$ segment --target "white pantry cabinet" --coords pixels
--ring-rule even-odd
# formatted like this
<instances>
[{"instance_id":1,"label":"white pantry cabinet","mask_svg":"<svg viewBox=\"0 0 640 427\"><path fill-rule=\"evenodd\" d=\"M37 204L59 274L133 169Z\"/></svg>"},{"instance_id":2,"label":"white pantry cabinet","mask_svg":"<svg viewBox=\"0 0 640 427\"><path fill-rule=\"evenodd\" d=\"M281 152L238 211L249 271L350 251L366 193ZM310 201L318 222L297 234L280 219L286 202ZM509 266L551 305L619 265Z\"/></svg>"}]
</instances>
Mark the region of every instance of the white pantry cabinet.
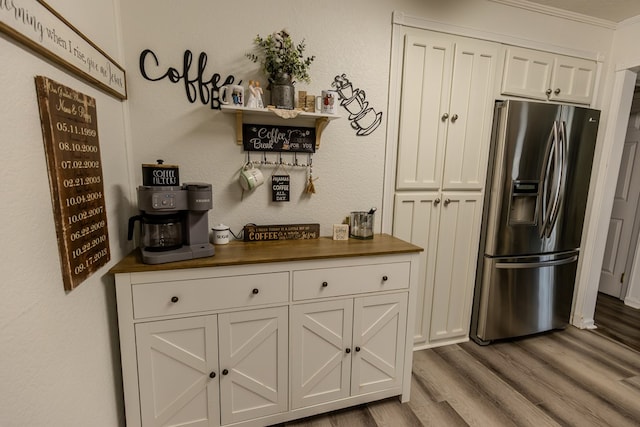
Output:
<instances>
[{"instance_id":1,"label":"white pantry cabinet","mask_svg":"<svg viewBox=\"0 0 640 427\"><path fill-rule=\"evenodd\" d=\"M545 52L517 47L508 47L506 51L502 88L502 94L542 100L583 104L588 104L592 101L597 69L596 61Z\"/></svg>"},{"instance_id":2,"label":"white pantry cabinet","mask_svg":"<svg viewBox=\"0 0 640 427\"><path fill-rule=\"evenodd\" d=\"M373 240L338 242L326 237L309 241L233 243L217 247L213 257L156 265L142 264L136 250L111 269L115 276L127 426L266 426L397 395L404 402L409 400L417 276L420 248L389 235L376 235Z\"/></svg>"},{"instance_id":3,"label":"white pantry cabinet","mask_svg":"<svg viewBox=\"0 0 640 427\"><path fill-rule=\"evenodd\" d=\"M495 96L499 87L498 66L503 54L501 44L422 30L407 29L404 37L395 193L392 234L426 248L421 255L414 341L416 349L467 341L482 211L483 189L485 185Z\"/></svg>"},{"instance_id":4,"label":"white pantry cabinet","mask_svg":"<svg viewBox=\"0 0 640 427\"><path fill-rule=\"evenodd\" d=\"M417 348L422 348L467 340L468 335L475 278L482 211L482 192L451 192L414 192L396 193L394 216L394 235L424 247L425 251L421 255L419 281L421 285L418 294L414 341Z\"/></svg>"},{"instance_id":5,"label":"white pantry cabinet","mask_svg":"<svg viewBox=\"0 0 640 427\"><path fill-rule=\"evenodd\" d=\"M419 34L405 34L403 71L401 91L396 180L396 190L480 190L484 185L488 152L499 49L499 44L423 31Z\"/></svg>"}]
</instances>

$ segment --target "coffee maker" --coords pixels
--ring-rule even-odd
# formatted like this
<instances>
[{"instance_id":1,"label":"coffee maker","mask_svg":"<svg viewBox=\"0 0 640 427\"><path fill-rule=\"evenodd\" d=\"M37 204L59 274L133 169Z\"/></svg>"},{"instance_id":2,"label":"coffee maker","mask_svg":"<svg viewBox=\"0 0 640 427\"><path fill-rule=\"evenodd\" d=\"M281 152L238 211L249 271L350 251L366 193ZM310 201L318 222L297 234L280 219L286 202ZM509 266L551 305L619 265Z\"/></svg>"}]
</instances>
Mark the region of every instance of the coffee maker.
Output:
<instances>
[{"instance_id":1,"label":"coffee maker","mask_svg":"<svg viewBox=\"0 0 640 427\"><path fill-rule=\"evenodd\" d=\"M141 222L141 240L140 244L143 262L147 264L157 264L206 257L214 255L214 247L209 241L208 210L212 208L212 188L210 184L202 183L185 183L181 186L155 186L143 185L138 187L137 192L140 214L129 218L128 231L129 241L133 238L134 227L136 220Z\"/></svg>"}]
</instances>

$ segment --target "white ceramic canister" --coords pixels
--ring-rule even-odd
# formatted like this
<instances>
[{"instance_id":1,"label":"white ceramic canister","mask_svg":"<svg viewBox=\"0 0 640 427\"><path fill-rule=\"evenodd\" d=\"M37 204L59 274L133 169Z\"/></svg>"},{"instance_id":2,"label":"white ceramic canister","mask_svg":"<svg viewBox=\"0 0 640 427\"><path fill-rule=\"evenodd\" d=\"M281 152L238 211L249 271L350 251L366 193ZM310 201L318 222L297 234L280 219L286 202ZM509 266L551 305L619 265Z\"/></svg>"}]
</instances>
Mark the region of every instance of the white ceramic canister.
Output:
<instances>
[{"instance_id":1,"label":"white ceramic canister","mask_svg":"<svg viewBox=\"0 0 640 427\"><path fill-rule=\"evenodd\" d=\"M218 224L212 228L213 234L213 243L220 245L229 243L230 235L230 227L223 224Z\"/></svg>"}]
</instances>

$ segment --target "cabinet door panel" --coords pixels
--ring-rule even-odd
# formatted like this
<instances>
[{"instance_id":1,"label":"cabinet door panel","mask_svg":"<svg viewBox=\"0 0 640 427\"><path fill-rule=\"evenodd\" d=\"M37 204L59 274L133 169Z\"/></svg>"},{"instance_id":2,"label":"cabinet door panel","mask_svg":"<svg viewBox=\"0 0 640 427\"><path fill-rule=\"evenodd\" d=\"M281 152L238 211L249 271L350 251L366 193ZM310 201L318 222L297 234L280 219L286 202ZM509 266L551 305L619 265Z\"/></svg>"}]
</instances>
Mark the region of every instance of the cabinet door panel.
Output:
<instances>
[{"instance_id":1,"label":"cabinet door panel","mask_svg":"<svg viewBox=\"0 0 640 427\"><path fill-rule=\"evenodd\" d=\"M136 331L142 425L151 426L177 425L195 427L216 426L220 425L218 381L209 377L210 372L217 372L217 328L215 315L137 324Z\"/></svg>"},{"instance_id":2,"label":"cabinet door panel","mask_svg":"<svg viewBox=\"0 0 640 427\"><path fill-rule=\"evenodd\" d=\"M349 397L351 354L344 351L351 345L352 333L353 299L296 305L291 307L291 348L292 410L303 407Z\"/></svg>"},{"instance_id":3,"label":"cabinet door panel","mask_svg":"<svg viewBox=\"0 0 640 427\"><path fill-rule=\"evenodd\" d=\"M406 327L407 293L357 298L354 303L354 326L352 352L351 394L355 395L388 389L401 386L404 354L404 342Z\"/></svg>"},{"instance_id":4,"label":"cabinet door panel","mask_svg":"<svg viewBox=\"0 0 640 427\"><path fill-rule=\"evenodd\" d=\"M553 91L550 95L550 100L577 103L588 104L592 101L596 70L596 62L578 58L562 56L557 56L554 63L554 70L550 87Z\"/></svg>"},{"instance_id":5,"label":"cabinet door panel","mask_svg":"<svg viewBox=\"0 0 640 427\"><path fill-rule=\"evenodd\" d=\"M219 351L221 376L220 381L221 409L222 425L287 411L288 324L287 307L275 308L245 311L219 315Z\"/></svg>"},{"instance_id":6,"label":"cabinet door panel","mask_svg":"<svg viewBox=\"0 0 640 427\"><path fill-rule=\"evenodd\" d=\"M476 41L461 41L456 43L454 65L449 112L447 137L442 186L442 190L481 190L485 183L494 100L493 93L495 81L498 50L495 44Z\"/></svg>"},{"instance_id":7,"label":"cabinet door panel","mask_svg":"<svg viewBox=\"0 0 640 427\"><path fill-rule=\"evenodd\" d=\"M502 88L502 94L543 100L547 101L547 96L546 92L550 87L551 74L553 66L553 55L543 52L532 50L513 47L509 47L506 52L505 65Z\"/></svg>"},{"instance_id":8,"label":"cabinet door panel","mask_svg":"<svg viewBox=\"0 0 640 427\"><path fill-rule=\"evenodd\" d=\"M405 44L399 132L398 157L396 180L396 189L437 189L441 186L442 172L442 165L446 135L446 122L441 120L441 116L448 111L451 78L453 46L451 42L430 37L420 37L406 35Z\"/></svg>"},{"instance_id":9,"label":"cabinet door panel","mask_svg":"<svg viewBox=\"0 0 640 427\"><path fill-rule=\"evenodd\" d=\"M428 330L432 293L425 290L433 288L438 230L438 203L436 199L440 200L440 193L434 192L413 192L411 193L397 193L395 199L394 214L393 235L404 240L424 248L424 251L419 254L420 260L418 278L418 287L416 296L416 313L414 331L414 344L418 345L426 342L429 334Z\"/></svg>"},{"instance_id":10,"label":"cabinet door panel","mask_svg":"<svg viewBox=\"0 0 640 427\"><path fill-rule=\"evenodd\" d=\"M438 247L435 265L435 278L432 291L433 292L430 331L430 339L434 341L455 337L462 337L468 334L472 298L475 279L482 209L482 195L478 193L458 193L446 192L442 194L443 202L440 211L438 242Z\"/></svg>"}]
</instances>

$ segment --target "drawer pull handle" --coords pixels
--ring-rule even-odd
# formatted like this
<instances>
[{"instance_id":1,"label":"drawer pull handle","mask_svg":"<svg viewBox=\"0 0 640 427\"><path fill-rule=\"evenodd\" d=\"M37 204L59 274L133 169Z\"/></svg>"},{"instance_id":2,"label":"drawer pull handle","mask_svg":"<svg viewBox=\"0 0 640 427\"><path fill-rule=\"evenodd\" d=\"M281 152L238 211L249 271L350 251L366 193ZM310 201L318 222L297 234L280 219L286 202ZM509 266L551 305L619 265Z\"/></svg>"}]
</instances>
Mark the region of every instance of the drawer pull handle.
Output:
<instances>
[{"instance_id":1,"label":"drawer pull handle","mask_svg":"<svg viewBox=\"0 0 640 427\"><path fill-rule=\"evenodd\" d=\"M385 275L382 277L382 281L384 282L388 281L388 277L389 276Z\"/></svg>"},{"instance_id":2,"label":"drawer pull handle","mask_svg":"<svg viewBox=\"0 0 640 427\"><path fill-rule=\"evenodd\" d=\"M179 297L175 296L174 295L171 299L172 304L173 303L177 303L179 301Z\"/></svg>"},{"instance_id":3,"label":"drawer pull handle","mask_svg":"<svg viewBox=\"0 0 640 427\"><path fill-rule=\"evenodd\" d=\"M356 352L360 352L361 348L358 346L356 346L355 349Z\"/></svg>"},{"instance_id":4,"label":"drawer pull handle","mask_svg":"<svg viewBox=\"0 0 640 427\"><path fill-rule=\"evenodd\" d=\"M255 288L252 290L253 295L254 294L258 294L259 293L259 289Z\"/></svg>"},{"instance_id":5,"label":"drawer pull handle","mask_svg":"<svg viewBox=\"0 0 640 427\"><path fill-rule=\"evenodd\" d=\"M328 282L324 281L323 283L322 281L322 287L326 287L328 286Z\"/></svg>"},{"instance_id":6,"label":"drawer pull handle","mask_svg":"<svg viewBox=\"0 0 640 427\"><path fill-rule=\"evenodd\" d=\"M216 373L212 371L209 375L209 377L213 379L214 378L216 377Z\"/></svg>"},{"instance_id":7,"label":"drawer pull handle","mask_svg":"<svg viewBox=\"0 0 640 427\"><path fill-rule=\"evenodd\" d=\"M350 348L346 348L345 351L348 355L351 351L351 349Z\"/></svg>"},{"instance_id":8,"label":"drawer pull handle","mask_svg":"<svg viewBox=\"0 0 640 427\"><path fill-rule=\"evenodd\" d=\"M223 375L228 375L229 371L226 369L225 368L222 372Z\"/></svg>"}]
</instances>

